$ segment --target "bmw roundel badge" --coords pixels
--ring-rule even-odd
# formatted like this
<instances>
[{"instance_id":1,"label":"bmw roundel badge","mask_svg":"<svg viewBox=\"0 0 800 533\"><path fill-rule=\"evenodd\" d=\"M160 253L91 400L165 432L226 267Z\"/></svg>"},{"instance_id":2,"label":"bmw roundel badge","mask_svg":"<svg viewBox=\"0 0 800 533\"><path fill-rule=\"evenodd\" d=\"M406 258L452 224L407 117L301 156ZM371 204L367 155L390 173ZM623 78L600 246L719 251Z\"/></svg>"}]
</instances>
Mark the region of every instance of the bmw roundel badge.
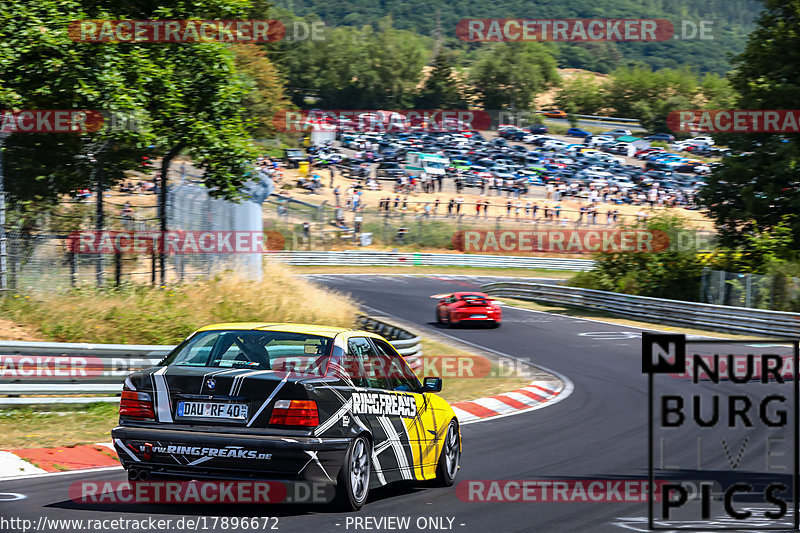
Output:
<instances>
[{"instance_id":1,"label":"bmw roundel badge","mask_svg":"<svg viewBox=\"0 0 800 533\"><path fill-rule=\"evenodd\" d=\"M216 386L216 382L213 378L209 378L206 383L209 389L214 390Z\"/></svg>"}]
</instances>

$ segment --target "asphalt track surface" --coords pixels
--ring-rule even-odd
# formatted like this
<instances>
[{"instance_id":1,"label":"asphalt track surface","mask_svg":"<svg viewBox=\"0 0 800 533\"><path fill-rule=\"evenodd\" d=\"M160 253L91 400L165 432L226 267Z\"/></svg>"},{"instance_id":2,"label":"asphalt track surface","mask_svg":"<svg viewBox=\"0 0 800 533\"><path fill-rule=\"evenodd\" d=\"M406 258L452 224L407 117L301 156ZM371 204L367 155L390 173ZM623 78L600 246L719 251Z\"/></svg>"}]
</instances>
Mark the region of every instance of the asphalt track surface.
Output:
<instances>
[{"instance_id":1,"label":"asphalt track surface","mask_svg":"<svg viewBox=\"0 0 800 533\"><path fill-rule=\"evenodd\" d=\"M363 305L502 354L526 359L568 377L575 389L567 398L544 409L463 426L464 451L458 480L647 480L648 470L648 413L647 376L642 373L640 330L601 322L505 307L503 327L496 329L442 329L433 323L435 301L429 298L432 294L477 289L476 284L458 276L353 276L322 275L310 277L323 285L354 295ZM322 507L281 506L103 505L78 504L69 500L68 486L75 481L125 480L122 470L69 474L0 482L0 501L4 492L25 495L25 499L0 502L0 517L25 518L35 522L43 515L49 518L128 519L234 516L277 516L280 531L373 531L562 532L647 531L648 505L643 503L573 502L472 502L459 499L455 487L445 488L400 486L372 492L369 503L359 512L348 514L334 512ZM680 427L669 432L665 463L681 469L671 472L675 479L709 478L709 472L721 471L738 456L738 473L764 472L765 444L754 438L743 450L741 438L726 434L728 450L721 446L715 428L700 433L696 427ZM726 520L715 488L710 517L715 526L743 524ZM409 529L380 528L375 521L385 517L411 517ZM658 376L659 383L679 392L698 390L687 380ZM736 505L762 512L777 508L756 498L736 498ZM699 519L699 501L692 502L674 514L672 518ZM713 391L741 392L731 384L700 386L702 397ZM702 473L697 473L697 436L703 436ZM437 529L416 519L444 517L443 526ZM763 350L787 354L785 349L750 345L748 354ZM776 385L782 393L790 393L791 385ZM234 531L229 529L207 527L198 531ZM357 528L354 518L370 519ZM776 476L791 486L791 478ZM783 435L791 443L791 431ZM73 531L67 528L51 531Z\"/></svg>"}]
</instances>

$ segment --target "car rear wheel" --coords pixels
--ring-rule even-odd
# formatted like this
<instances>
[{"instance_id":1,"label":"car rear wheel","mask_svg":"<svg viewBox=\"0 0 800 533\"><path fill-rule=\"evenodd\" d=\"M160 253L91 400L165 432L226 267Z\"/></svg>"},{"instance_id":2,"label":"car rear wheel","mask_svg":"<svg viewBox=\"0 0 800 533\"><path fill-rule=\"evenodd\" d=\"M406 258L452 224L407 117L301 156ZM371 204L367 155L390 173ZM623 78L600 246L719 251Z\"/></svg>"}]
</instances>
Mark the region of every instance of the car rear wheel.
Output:
<instances>
[{"instance_id":1,"label":"car rear wheel","mask_svg":"<svg viewBox=\"0 0 800 533\"><path fill-rule=\"evenodd\" d=\"M366 501L369 493L369 487L371 468L371 446L366 436L360 435L352 441L346 454L344 463L338 477L336 490L337 506L345 510L355 511L360 509Z\"/></svg>"},{"instance_id":2,"label":"car rear wheel","mask_svg":"<svg viewBox=\"0 0 800 533\"><path fill-rule=\"evenodd\" d=\"M437 474L436 481L439 486L452 486L458 473L461 452L460 447L460 437L457 423L455 420L451 420L445 437L444 444L437 466Z\"/></svg>"}]
</instances>

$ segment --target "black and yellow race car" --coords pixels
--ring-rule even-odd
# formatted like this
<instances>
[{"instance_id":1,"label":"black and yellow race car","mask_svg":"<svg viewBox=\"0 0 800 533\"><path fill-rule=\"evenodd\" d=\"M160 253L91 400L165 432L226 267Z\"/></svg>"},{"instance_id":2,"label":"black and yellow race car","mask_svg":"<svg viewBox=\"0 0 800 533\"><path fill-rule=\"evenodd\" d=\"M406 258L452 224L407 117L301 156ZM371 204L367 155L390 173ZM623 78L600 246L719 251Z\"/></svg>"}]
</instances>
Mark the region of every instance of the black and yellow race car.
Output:
<instances>
[{"instance_id":1,"label":"black and yellow race car","mask_svg":"<svg viewBox=\"0 0 800 533\"><path fill-rule=\"evenodd\" d=\"M358 509L365 503L370 489L397 481L435 480L442 485L452 485L459 469L461 438L458 420L449 404L435 393L441 391L441 378L426 378L422 384L407 363L384 338L369 332L321 326L290 324L232 323L202 327L178 346L156 367L129 374L122 393L119 425L111 433L121 461L131 480L170 479L218 479L323 482L333 487L337 501L343 508Z\"/></svg>"}]
</instances>

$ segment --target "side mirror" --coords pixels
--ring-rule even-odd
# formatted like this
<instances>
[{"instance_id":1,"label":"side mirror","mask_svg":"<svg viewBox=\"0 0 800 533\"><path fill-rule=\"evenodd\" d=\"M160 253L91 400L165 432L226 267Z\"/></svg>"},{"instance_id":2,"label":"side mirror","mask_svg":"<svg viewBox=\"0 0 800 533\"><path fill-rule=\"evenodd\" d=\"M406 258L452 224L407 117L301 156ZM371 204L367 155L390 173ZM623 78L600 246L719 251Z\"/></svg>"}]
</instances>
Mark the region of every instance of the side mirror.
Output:
<instances>
[{"instance_id":1,"label":"side mirror","mask_svg":"<svg viewBox=\"0 0 800 533\"><path fill-rule=\"evenodd\" d=\"M442 377L426 377L423 381L423 392L440 392L442 389Z\"/></svg>"}]
</instances>

